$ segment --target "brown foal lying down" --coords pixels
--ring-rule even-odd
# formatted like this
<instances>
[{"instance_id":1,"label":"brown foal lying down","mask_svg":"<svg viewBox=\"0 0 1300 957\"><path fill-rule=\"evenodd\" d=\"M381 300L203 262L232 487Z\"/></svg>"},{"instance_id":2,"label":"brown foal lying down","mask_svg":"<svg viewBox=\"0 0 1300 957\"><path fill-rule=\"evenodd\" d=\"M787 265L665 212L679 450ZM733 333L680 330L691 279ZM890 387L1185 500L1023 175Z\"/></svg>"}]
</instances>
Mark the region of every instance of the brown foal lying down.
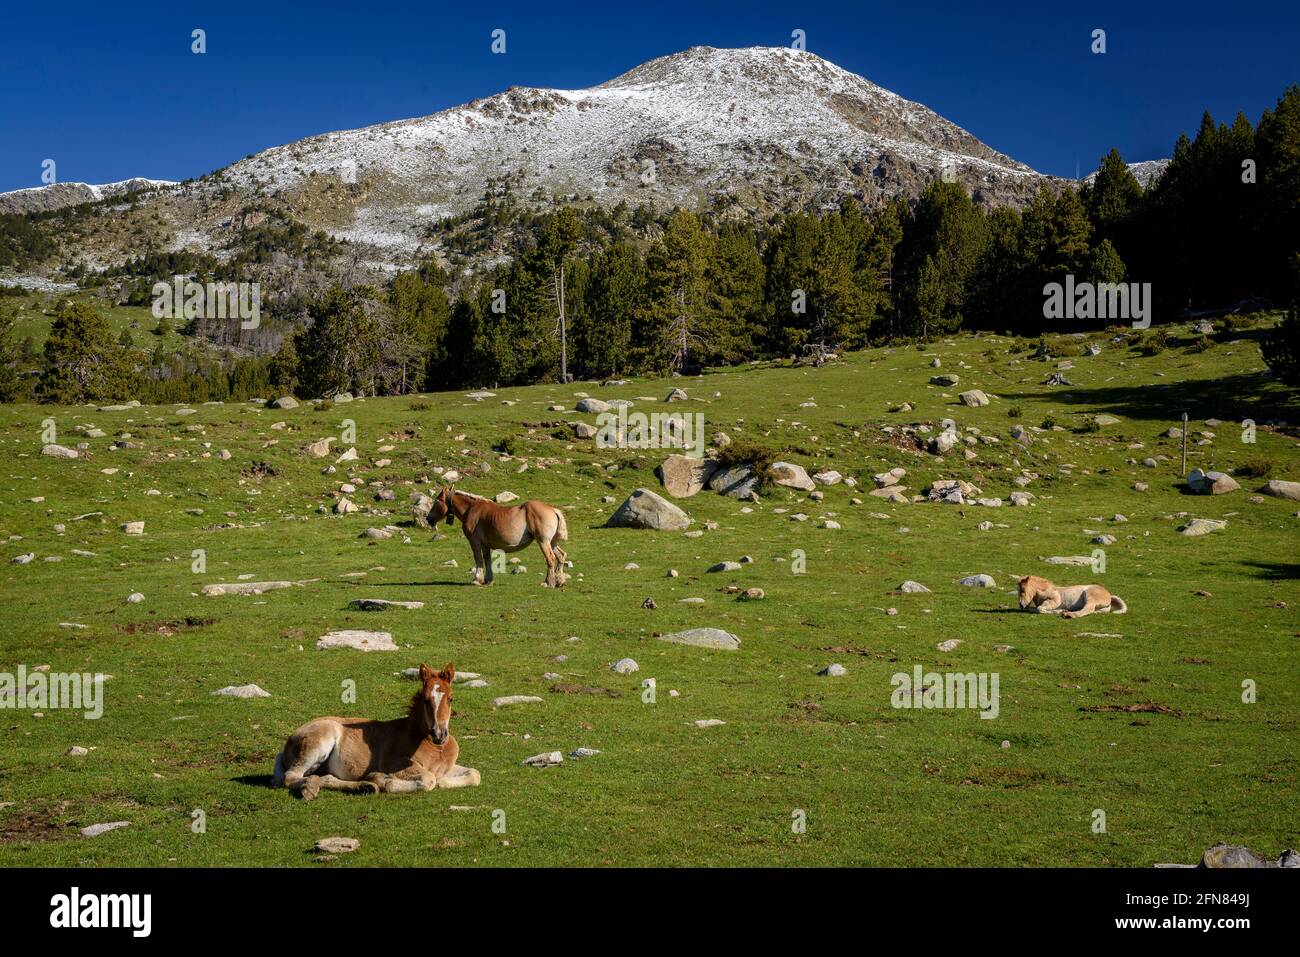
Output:
<instances>
[{"instance_id":1,"label":"brown foal lying down","mask_svg":"<svg viewBox=\"0 0 1300 957\"><path fill-rule=\"evenodd\" d=\"M1019 579L1019 603L1022 610L1040 613L1057 613L1066 618L1077 618L1097 612L1126 613L1128 609L1124 600L1112 594L1101 585L1057 586L1042 577L1030 575Z\"/></svg>"},{"instance_id":2,"label":"brown foal lying down","mask_svg":"<svg viewBox=\"0 0 1300 957\"><path fill-rule=\"evenodd\" d=\"M355 793L404 792L475 786L480 783L479 771L457 765L458 743L449 733L454 665L449 664L439 673L422 663L418 672L422 687L413 697L405 717L387 721L358 718L319 717L305 724L292 733L276 761L272 785L288 787L305 800L314 799L322 788Z\"/></svg>"},{"instance_id":3,"label":"brown foal lying down","mask_svg":"<svg viewBox=\"0 0 1300 957\"><path fill-rule=\"evenodd\" d=\"M513 507L503 507L490 500L458 491L446 485L427 510L422 506L416 506L415 519L421 525L432 527L445 518L448 525L459 519L473 553L475 567L474 584L492 584L491 552L496 548L509 553L521 550L536 539L547 564L546 586L561 587L565 581L564 567L567 557L559 542L568 540L566 519L559 509L539 500L530 500Z\"/></svg>"}]
</instances>

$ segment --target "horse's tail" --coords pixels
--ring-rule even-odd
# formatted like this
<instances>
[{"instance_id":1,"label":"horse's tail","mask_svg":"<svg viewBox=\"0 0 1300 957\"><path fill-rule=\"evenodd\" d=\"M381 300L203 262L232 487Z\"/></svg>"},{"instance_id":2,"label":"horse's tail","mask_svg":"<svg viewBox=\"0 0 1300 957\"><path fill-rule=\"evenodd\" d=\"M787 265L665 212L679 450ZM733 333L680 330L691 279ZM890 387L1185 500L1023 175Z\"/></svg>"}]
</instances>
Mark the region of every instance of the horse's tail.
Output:
<instances>
[{"instance_id":1,"label":"horse's tail","mask_svg":"<svg viewBox=\"0 0 1300 957\"><path fill-rule=\"evenodd\" d=\"M417 525L427 529L433 529L428 520L428 515L432 508L434 503L432 499L427 496L421 495L417 500L413 508L413 518Z\"/></svg>"},{"instance_id":2,"label":"horse's tail","mask_svg":"<svg viewBox=\"0 0 1300 957\"><path fill-rule=\"evenodd\" d=\"M1128 611L1128 607L1125 601L1112 593L1109 611L1114 614L1123 614Z\"/></svg>"},{"instance_id":3,"label":"horse's tail","mask_svg":"<svg viewBox=\"0 0 1300 957\"><path fill-rule=\"evenodd\" d=\"M563 512L559 508L554 509L557 521L557 536L559 540L568 541L567 523Z\"/></svg>"}]
</instances>

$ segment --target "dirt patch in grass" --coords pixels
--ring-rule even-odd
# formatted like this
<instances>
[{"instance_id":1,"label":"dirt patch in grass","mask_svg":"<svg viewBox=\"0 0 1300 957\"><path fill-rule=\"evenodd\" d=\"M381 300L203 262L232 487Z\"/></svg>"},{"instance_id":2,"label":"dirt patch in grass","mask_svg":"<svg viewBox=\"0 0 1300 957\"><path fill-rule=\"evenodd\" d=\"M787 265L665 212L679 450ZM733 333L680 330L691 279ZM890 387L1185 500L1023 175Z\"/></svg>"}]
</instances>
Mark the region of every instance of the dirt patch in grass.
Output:
<instances>
[{"instance_id":1,"label":"dirt patch in grass","mask_svg":"<svg viewBox=\"0 0 1300 957\"><path fill-rule=\"evenodd\" d=\"M65 828L54 821L54 816L50 811L25 808L11 808L0 812L0 844L25 844L40 843L59 838Z\"/></svg>"},{"instance_id":2,"label":"dirt patch in grass","mask_svg":"<svg viewBox=\"0 0 1300 957\"><path fill-rule=\"evenodd\" d=\"M151 634L169 637L191 630L208 626L214 623L217 619L188 616L182 619L173 619L161 621L148 621L127 623L118 626L119 630L127 634Z\"/></svg>"},{"instance_id":3,"label":"dirt patch in grass","mask_svg":"<svg viewBox=\"0 0 1300 957\"><path fill-rule=\"evenodd\" d=\"M259 481L264 478L275 477L279 474L271 465L263 461L258 461L248 468L241 470L241 476L247 479L251 479Z\"/></svg>"},{"instance_id":4,"label":"dirt patch in grass","mask_svg":"<svg viewBox=\"0 0 1300 957\"><path fill-rule=\"evenodd\" d=\"M621 693L613 690L574 683L557 683L550 688L551 693L578 695L601 695L614 698L621 697Z\"/></svg>"},{"instance_id":5,"label":"dirt patch in grass","mask_svg":"<svg viewBox=\"0 0 1300 957\"><path fill-rule=\"evenodd\" d=\"M1147 701L1120 705L1099 705L1080 707L1080 711L1096 713L1143 713L1166 714L1180 717L1184 715L1179 709L1157 702Z\"/></svg>"}]
</instances>

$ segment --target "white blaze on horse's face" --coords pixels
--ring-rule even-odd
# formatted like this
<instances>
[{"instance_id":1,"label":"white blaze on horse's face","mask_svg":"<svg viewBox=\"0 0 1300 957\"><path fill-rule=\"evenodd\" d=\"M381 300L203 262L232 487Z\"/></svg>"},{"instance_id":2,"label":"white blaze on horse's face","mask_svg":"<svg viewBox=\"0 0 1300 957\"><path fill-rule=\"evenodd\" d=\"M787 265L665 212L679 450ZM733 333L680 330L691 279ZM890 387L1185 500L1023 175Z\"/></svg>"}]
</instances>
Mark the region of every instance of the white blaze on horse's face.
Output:
<instances>
[{"instance_id":1,"label":"white blaze on horse's face","mask_svg":"<svg viewBox=\"0 0 1300 957\"><path fill-rule=\"evenodd\" d=\"M430 734L435 744L442 744L448 736L448 722L439 722L439 714L445 693L442 689L435 684L430 692L433 703L433 718L430 728Z\"/></svg>"}]
</instances>

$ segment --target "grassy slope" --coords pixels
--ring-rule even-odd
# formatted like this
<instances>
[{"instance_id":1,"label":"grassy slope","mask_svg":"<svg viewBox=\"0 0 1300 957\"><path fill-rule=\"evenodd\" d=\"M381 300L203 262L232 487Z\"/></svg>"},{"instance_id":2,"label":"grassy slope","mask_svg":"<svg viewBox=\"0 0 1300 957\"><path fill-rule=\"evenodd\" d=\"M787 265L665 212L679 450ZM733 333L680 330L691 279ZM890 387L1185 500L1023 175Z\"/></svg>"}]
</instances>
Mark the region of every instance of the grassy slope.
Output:
<instances>
[{"instance_id":1,"label":"grassy slope","mask_svg":"<svg viewBox=\"0 0 1300 957\"><path fill-rule=\"evenodd\" d=\"M1209 499L1181 493L1175 442L1158 437L1181 413L1224 419L1212 446L1192 447L1191 464L1226 468L1257 457L1276 462L1275 477L1300 479L1296 440L1261 429L1257 446L1241 445L1235 420L1297 415L1265 378L1254 342L1221 343L1201 355L1177 347L1151 359L1106 341L1101 357L1076 358L1069 389L1040 386L1051 366L1007 351L1012 339L963 337L928 349L871 350L829 367L734 370L684 382L709 429L800 450L786 457L861 478L901 463L914 490L939 477L964 477L1004 500L1015 486L1007 408L1020 405L1026 425L1108 410L1124 420L1100 433L1049 432L1018 459L1041 474L1032 508L887 504L837 485L820 505L784 488L752 508L708 492L682 502L696 521L720 524L702 537L597 528L626 493L653 480L659 453L600 452L537 425L584 417L545 411L582 389L605 398L665 395L669 382L512 388L480 404L457 394L357 402L324 412L207 405L185 419L166 407L115 413L25 406L0 409L0 534L11 537L0 572L5 622L3 671L23 664L111 673L105 716L96 723L67 712L0 712L0 802L0 865L305 864L314 840L333 833L360 837L363 850L328 864L652 864L1090 865L1190 861L1217 839L1246 843L1270 855L1297 844L1297 505L1244 492ZM286 734L318 713L396 715L413 689L399 669L450 660L487 678L490 688L457 691L453 730L484 783L475 790L365 799L329 793L309 804L262 786ZM562 592L542 589L539 552L520 552L529 574L502 576L490 590L466 585L470 555L458 529L372 544L356 536L367 526L406 520L409 483L433 467L484 462L493 469L461 487L547 499L567 509L574 578ZM1095 580L1090 569L1052 569L1039 556L1090 552L1088 529L1116 534L1102 581L1133 606L1130 615L1073 621L1011 613L1013 576L1035 570L1061 580ZM918 664L938 670L998 671L1002 713L892 710L890 676ZM399 494L390 516L317 514L347 472L326 478L301 447L338 430L344 417L356 420L360 479L391 481ZM971 464L896 451L869 426L949 417L1003 437ZM39 457L41 419L53 413L68 444L79 422L131 433L137 449L111 452L106 438L76 462ZM337 627L391 628L401 654L314 650L315 637ZM319 581L258 597L200 598L200 585L242 575ZM743 638L735 654L662 644L651 633L714 624ZM365 595L426 601L425 609L384 615L348 612L347 601ZM1202 539L1176 535L1175 512L1229 519L1227 530ZM520 765L527 755L585 746L604 753L542 771ZM547 670L619 696L550 694ZM274 694L263 701L211 697L213 689L253 681ZM930 354L963 378L959 390L928 387ZM1151 701L1179 713L1098 713L1080 709ZM967 386L997 394L991 407L967 410L954 397ZM76 827L118 819L132 826L92 840L78 837ZM718 590L729 583L765 588L767 600L744 603ZM493 695L538 693L545 703L492 710ZM149 625L191 616L216 620L168 635ZM998 590L964 589L953 581L979 571L995 576ZM754 557L738 574L703 574L710 563ZM905 577L925 582L933 594L887 595ZM640 673L621 678L606 666L624 655L640 661ZM1124 463L1161 451L1172 458L1155 471ZM506 436L530 469L490 452ZM408 428L384 469L375 449ZM639 681L657 678L658 704L641 703ZM786 556L805 549L809 574L795 577ZM257 460L274 466L276 477L240 477ZM340 683L356 679L357 704L340 705ZM119 522L146 520L145 537L124 537ZM1258 682L1258 704L1240 702L1244 678ZM191 573L191 550L206 549L207 574ZM1108 834L1091 832L1092 809L1106 810ZM849 668L842 679L815 675L831 660ZM808 812L807 833L791 833L795 808ZM190 832L194 808L206 811L207 833ZM493 834L491 810L505 810L507 834ZM97 748L84 758L63 756L72 744ZM910 415L885 412L902 399L917 405ZM696 729L697 718L724 718L726 726ZM6 560L28 550L38 559L23 567ZM774 508L810 514L801 525ZM831 512L842 529L816 527Z\"/></svg>"},{"instance_id":2,"label":"grassy slope","mask_svg":"<svg viewBox=\"0 0 1300 957\"><path fill-rule=\"evenodd\" d=\"M56 304L66 298L90 301L109 322L115 342L125 330L131 334L134 348L152 353L160 343L170 352L178 351L195 340L183 336L177 329L185 324L185 319L170 320L172 330L163 338L155 334L159 322L149 307L113 305L98 297L78 292L69 294L31 293L25 296L7 297L0 299L0 310L10 309L14 315L13 341L19 342L30 337L37 351L41 350L53 323Z\"/></svg>"}]
</instances>

